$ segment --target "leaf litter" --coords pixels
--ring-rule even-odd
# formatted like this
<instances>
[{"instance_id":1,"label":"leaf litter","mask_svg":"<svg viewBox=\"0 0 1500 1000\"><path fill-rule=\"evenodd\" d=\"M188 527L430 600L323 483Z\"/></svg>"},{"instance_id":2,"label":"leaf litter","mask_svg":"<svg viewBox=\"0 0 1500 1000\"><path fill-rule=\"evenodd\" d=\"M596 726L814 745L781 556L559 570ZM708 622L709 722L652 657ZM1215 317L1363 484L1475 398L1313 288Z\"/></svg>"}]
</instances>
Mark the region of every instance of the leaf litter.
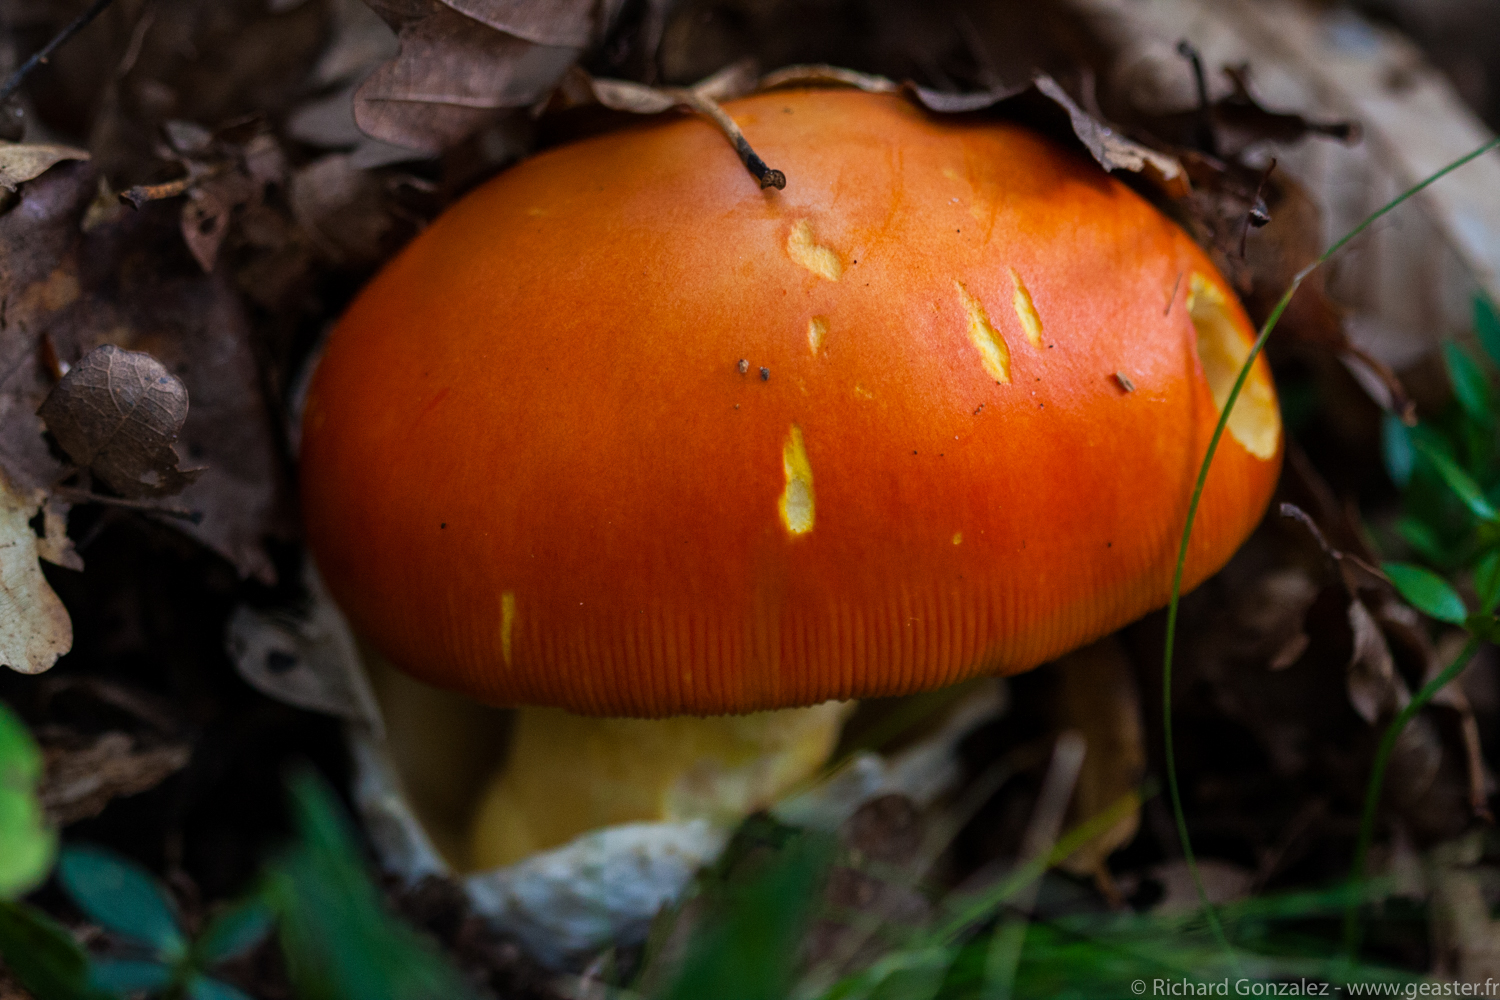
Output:
<instances>
[{"instance_id":1,"label":"leaf litter","mask_svg":"<svg viewBox=\"0 0 1500 1000\"><path fill-rule=\"evenodd\" d=\"M9 535L18 541L0 576L54 594L38 563L111 565L113 540L135 531L160 553L179 532L217 554L179 572L210 581L218 558L232 567L217 627L239 606L264 668L270 640L300 631L282 612L303 599L288 561L288 405L300 361L354 287L451 199L505 162L576 127L588 102L626 113L704 113L746 89L798 80L899 90L936 113L995 113L1030 122L1145 181L1141 188L1187 224L1262 317L1289 277L1320 251L1326 210L1285 164L1268 171L1267 149L1354 138L1349 124L1323 112L1262 103L1244 66L1222 67L1230 92L1210 101L1195 87L1190 60L1175 55L1179 101L1132 109L1109 72L1109 37L1085 42L1069 6L1041 4L1004 13L1028 31L996 32L992 10L919 12L879 2L833 4L790 31L784 3L517 4L487 0L227 4L212 18L187 17L184 3L119 4L32 77L24 111L49 129L24 148L0 146L0 174L14 191L0 220L1 465L14 483ZM1381 489L1340 455L1367 452L1377 406L1409 419L1443 404L1398 366L1350 339L1347 311L1316 277L1294 301L1275 363L1287 389L1349 402L1338 430L1311 435L1306 456L1285 490L1326 537L1320 546L1303 527L1275 521L1188 607L1184 627L1190 821L1209 840L1207 872L1221 896L1312 883L1336 868L1377 726L1444 662L1428 627L1382 583L1347 499ZM1140 777L1159 773L1152 675L1158 619L1125 630L1111 652L1011 682L1011 710L964 740L961 757L970 789L1001 759L1029 761L968 813L923 882L910 879L911 847L953 804L875 798L843 828L812 939L848 940L848 911L866 908L909 932L931 924L936 891L1034 854L1051 743L1063 728L1081 731L1085 745L1064 829L1093 816L1112 820L1036 896L1035 914L1052 914L1056 893L1090 892L1092 903L1151 912L1180 897L1185 869ZM1491 855L1463 840L1493 790L1483 739L1498 711L1483 685L1495 668L1483 661L1416 721L1394 759L1386 822L1448 874L1431 887L1439 973L1469 977L1493 943ZM114 799L148 795L201 749L203 736L122 723L55 732L57 818L108 823ZM408 888L391 891L477 978L550 996L559 988L451 898L429 922ZM107 431L110 410L62 388L86 382L101 351L149 356L192 404ZM128 649L131 611L87 621ZM61 633L56 619L25 634L52 638L28 662L44 661ZM861 964L896 946L883 938L856 947ZM1120 692L1105 710L1084 695L1096 684ZM139 836L151 855L168 834L148 826ZM35 414L57 392L58 427ZM628 948L611 957L619 969L646 959ZM248 709L212 710L253 728ZM189 705L183 674L164 685ZM71 12L47 10L36 23L56 25ZM47 572L67 600L70 573ZM122 580L127 606L150 604ZM105 670L96 650L76 670ZM338 753L323 749L319 761L336 772ZM44 732L52 707L30 715ZM223 654L203 667L231 673ZM12 680L0 697L26 698Z\"/></svg>"}]
</instances>

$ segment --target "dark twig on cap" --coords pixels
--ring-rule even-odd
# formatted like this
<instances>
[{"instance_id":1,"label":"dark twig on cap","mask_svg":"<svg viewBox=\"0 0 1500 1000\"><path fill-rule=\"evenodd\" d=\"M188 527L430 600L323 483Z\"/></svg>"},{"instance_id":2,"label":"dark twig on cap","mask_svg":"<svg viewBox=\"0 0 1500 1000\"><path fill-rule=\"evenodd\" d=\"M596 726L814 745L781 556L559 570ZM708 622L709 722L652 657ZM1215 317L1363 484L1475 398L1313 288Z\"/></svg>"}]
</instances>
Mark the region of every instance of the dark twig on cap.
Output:
<instances>
[{"instance_id":1,"label":"dark twig on cap","mask_svg":"<svg viewBox=\"0 0 1500 1000\"><path fill-rule=\"evenodd\" d=\"M742 162L763 189L770 188L785 189L786 177L782 171L769 167L751 147L739 127L717 102L695 89L680 88L668 91L680 104L711 119L730 140Z\"/></svg>"}]
</instances>

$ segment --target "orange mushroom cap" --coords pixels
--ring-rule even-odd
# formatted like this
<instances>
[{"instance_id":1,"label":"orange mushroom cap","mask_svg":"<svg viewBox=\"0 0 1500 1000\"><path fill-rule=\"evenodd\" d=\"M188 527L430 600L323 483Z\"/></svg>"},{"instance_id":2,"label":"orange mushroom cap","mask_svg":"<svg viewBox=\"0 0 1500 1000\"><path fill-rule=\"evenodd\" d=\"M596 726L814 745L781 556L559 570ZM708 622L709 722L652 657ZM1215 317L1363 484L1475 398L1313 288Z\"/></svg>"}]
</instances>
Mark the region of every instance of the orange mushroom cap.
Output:
<instances>
[{"instance_id":1,"label":"orange mushroom cap","mask_svg":"<svg viewBox=\"0 0 1500 1000\"><path fill-rule=\"evenodd\" d=\"M726 106L765 160L787 173L785 191L760 191L713 124L691 117L637 127L539 154L490 181L441 216L363 291L332 335L309 394L303 426L302 491L308 539L328 585L359 631L418 678L494 703L552 705L597 715L724 714L934 688L982 673L1018 673L1111 631L1166 602L1193 481L1227 391L1254 337L1238 302L1200 249L1175 225L1093 163L1015 124L934 116L897 97L846 91L767 92ZM1281 428L1268 369L1258 360L1209 475L1184 577L1191 587L1222 565L1259 520L1280 470Z\"/></svg>"}]
</instances>

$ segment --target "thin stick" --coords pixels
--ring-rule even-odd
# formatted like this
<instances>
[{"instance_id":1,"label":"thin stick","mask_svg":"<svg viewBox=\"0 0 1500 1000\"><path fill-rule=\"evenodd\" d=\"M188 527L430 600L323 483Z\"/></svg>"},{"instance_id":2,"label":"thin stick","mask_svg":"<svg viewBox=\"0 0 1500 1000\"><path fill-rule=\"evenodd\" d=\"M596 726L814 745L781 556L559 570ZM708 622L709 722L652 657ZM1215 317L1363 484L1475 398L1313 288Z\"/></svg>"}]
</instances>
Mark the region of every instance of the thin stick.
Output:
<instances>
[{"instance_id":1,"label":"thin stick","mask_svg":"<svg viewBox=\"0 0 1500 1000\"><path fill-rule=\"evenodd\" d=\"M674 89L669 91L679 103L710 118L731 141L741 161L763 189L770 187L780 190L785 188L786 176L782 171L770 168L752 148L737 125L718 103L705 95L691 89Z\"/></svg>"},{"instance_id":2,"label":"thin stick","mask_svg":"<svg viewBox=\"0 0 1500 1000\"><path fill-rule=\"evenodd\" d=\"M1168 785L1174 818L1186 862L1207 920L1220 947L1233 956L1216 911L1210 901L1192 850L1177 776L1172 721L1172 672L1176 629L1184 570L1192 530L1210 467L1226 425L1253 365L1302 282L1318 267L1333 257L1376 221L1441 178L1500 146L1499 137L1449 164L1399 195L1370 215L1315 260L1298 272L1268 317L1251 349L1227 398L1212 435L1193 490L1183 531L1168 607L1163 665L1163 734ZM1372 775L1372 787L1376 778L1383 779L1383 774ZM1361 841L1368 836L1362 827Z\"/></svg>"},{"instance_id":3,"label":"thin stick","mask_svg":"<svg viewBox=\"0 0 1500 1000\"><path fill-rule=\"evenodd\" d=\"M190 175L170 181L149 185L138 185L121 192L118 196L119 201L137 210L148 202L176 197L185 194L197 178Z\"/></svg>"},{"instance_id":4,"label":"thin stick","mask_svg":"<svg viewBox=\"0 0 1500 1000\"><path fill-rule=\"evenodd\" d=\"M14 72L0 89L0 104L10 98L20 86L28 74L38 65L47 62L53 52L94 19L110 4L113 0L94 0L89 7Z\"/></svg>"}]
</instances>

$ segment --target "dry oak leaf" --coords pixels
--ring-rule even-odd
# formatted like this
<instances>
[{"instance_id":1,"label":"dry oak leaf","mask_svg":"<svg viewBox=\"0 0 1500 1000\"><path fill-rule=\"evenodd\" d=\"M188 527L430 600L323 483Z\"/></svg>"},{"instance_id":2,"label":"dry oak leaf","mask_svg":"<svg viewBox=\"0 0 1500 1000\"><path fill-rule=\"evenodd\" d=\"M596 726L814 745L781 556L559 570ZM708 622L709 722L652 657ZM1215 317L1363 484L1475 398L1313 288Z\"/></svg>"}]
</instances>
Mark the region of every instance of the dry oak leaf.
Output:
<instances>
[{"instance_id":1,"label":"dry oak leaf","mask_svg":"<svg viewBox=\"0 0 1500 1000\"><path fill-rule=\"evenodd\" d=\"M355 92L355 118L362 132L382 141L436 155L496 118L502 110L530 106L545 96L580 55L586 41L570 41L584 33L569 27L609 15L592 0L568 0L534 4L487 2L446 3L439 0L367 0L397 30L401 53L375 71ZM563 25L561 32L540 29L547 23Z\"/></svg>"},{"instance_id":2,"label":"dry oak leaf","mask_svg":"<svg viewBox=\"0 0 1500 1000\"><path fill-rule=\"evenodd\" d=\"M49 669L58 658L71 649L73 636L71 621L66 609L47 583L38 563L38 539L30 523L40 506L39 492L30 498L16 490L0 472L0 662L21 673L36 674Z\"/></svg>"},{"instance_id":3,"label":"dry oak leaf","mask_svg":"<svg viewBox=\"0 0 1500 1000\"><path fill-rule=\"evenodd\" d=\"M79 467L88 469L116 491L127 498L158 497L177 493L194 480L201 469L180 470L173 445L188 415L188 394L184 385L151 355L106 345L94 349L74 366L46 398L38 412L61 447Z\"/></svg>"},{"instance_id":4,"label":"dry oak leaf","mask_svg":"<svg viewBox=\"0 0 1500 1000\"><path fill-rule=\"evenodd\" d=\"M15 192L20 184L38 177L59 162L86 160L90 159L89 152L68 146L41 144L0 143L0 186Z\"/></svg>"},{"instance_id":5,"label":"dry oak leaf","mask_svg":"<svg viewBox=\"0 0 1500 1000\"><path fill-rule=\"evenodd\" d=\"M156 787L173 774L186 767L191 757L191 747L179 741L159 745L145 744L125 732L111 731L100 734L78 738L65 745L44 746L45 774L38 795L50 821L60 826L98 815L114 799L136 795Z\"/></svg>"}]
</instances>

